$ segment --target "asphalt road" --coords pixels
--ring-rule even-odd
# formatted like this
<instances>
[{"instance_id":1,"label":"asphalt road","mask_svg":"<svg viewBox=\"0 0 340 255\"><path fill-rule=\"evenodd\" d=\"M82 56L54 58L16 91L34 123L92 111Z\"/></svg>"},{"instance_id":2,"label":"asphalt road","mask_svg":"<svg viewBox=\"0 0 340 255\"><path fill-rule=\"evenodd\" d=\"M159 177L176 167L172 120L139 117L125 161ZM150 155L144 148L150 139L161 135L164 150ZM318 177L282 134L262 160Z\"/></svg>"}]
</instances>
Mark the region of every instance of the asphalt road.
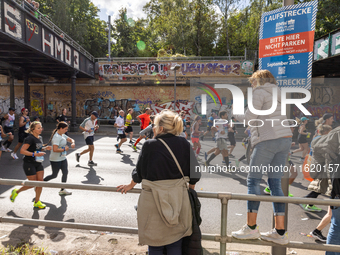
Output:
<instances>
[{"instance_id":1,"label":"asphalt road","mask_svg":"<svg viewBox=\"0 0 340 255\"><path fill-rule=\"evenodd\" d=\"M9 197L13 187L0 185L0 216L7 216L84 223L130 227L137 227L135 205L137 204L138 194L126 194L90 191L72 190L73 195L61 198L58 194L59 189L44 188L40 199L48 206L45 210L33 210L34 189L20 193L14 203L10 202ZM82 156L79 163L76 162L75 153L83 150L86 146L82 135L77 134L70 136L76 140L76 149L71 150L67 158L69 167L68 183L87 184L95 184L115 186L129 183L131 179L131 171L135 166L138 156L126 142L122 147L124 154L117 154L114 146L116 138L96 135L95 140L95 151L94 160L99 166L91 167L87 166L88 155ZM319 213L304 212L298 205L290 204L289 209L288 235L291 241L301 241L314 243L314 239L302 235L299 233L308 233L314 229L327 211L327 206L320 206L324 210ZM195 186L198 191L247 193L246 180L246 173L229 173L215 174L204 173L200 182ZM220 230L220 216L221 208L219 200L201 199L203 221L201 227L203 233L218 234ZM228 234L241 228L246 223L246 201L230 201L228 208ZM0 178L17 179L26 179L22 167L22 159L15 160L10 157L10 153L3 153L0 163ZM260 231L269 231L272 227L272 203L262 203L259 210L258 221ZM297 197L301 197L309 193L306 189L308 181L302 179L302 173L299 174L289 191ZM202 152L207 151L216 145L209 138L202 142ZM239 141L233 154L238 158L246 152ZM44 163L45 176L52 172L47 156ZM211 164L221 164L222 157L218 155ZM61 171L58 177L52 181L61 183ZM265 189L266 183L264 179L260 186ZM297 158L292 157L293 161L298 164ZM44 141L48 140L48 136L44 134ZM328 227L323 232L327 235ZM234 157L230 160L234 165Z\"/></svg>"}]
</instances>

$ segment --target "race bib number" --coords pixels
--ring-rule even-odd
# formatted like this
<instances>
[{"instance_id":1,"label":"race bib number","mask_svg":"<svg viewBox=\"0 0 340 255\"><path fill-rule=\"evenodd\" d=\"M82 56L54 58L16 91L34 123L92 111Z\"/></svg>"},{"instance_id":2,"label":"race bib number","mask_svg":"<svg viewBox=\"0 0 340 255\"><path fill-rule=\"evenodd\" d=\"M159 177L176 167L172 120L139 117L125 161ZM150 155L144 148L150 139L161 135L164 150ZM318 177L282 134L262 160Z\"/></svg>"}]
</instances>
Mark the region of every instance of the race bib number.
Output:
<instances>
[{"instance_id":1,"label":"race bib number","mask_svg":"<svg viewBox=\"0 0 340 255\"><path fill-rule=\"evenodd\" d=\"M91 128L91 133L90 131L89 135L94 135L94 128Z\"/></svg>"},{"instance_id":2,"label":"race bib number","mask_svg":"<svg viewBox=\"0 0 340 255\"><path fill-rule=\"evenodd\" d=\"M14 121L12 120L10 120L8 128L9 127L13 127L14 125Z\"/></svg>"},{"instance_id":3,"label":"race bib number","mask_svg":"<svg viewBox=\"0 0 340 255\"><path fill-rule=\"evenodd\" d=\"M118 129L118 134L122 135L124 133L123 129Z\"/></svg>"},{"instance_id":4,"label":"race bib number","mask_svg":"<svg viewBox=\"0 0 340 255\"><path fill-rule=\"evenodd\" d=\"M25 126L25 129L29 129L30 125L30 122L27 122Z\"/></svg>"}]
</instances>

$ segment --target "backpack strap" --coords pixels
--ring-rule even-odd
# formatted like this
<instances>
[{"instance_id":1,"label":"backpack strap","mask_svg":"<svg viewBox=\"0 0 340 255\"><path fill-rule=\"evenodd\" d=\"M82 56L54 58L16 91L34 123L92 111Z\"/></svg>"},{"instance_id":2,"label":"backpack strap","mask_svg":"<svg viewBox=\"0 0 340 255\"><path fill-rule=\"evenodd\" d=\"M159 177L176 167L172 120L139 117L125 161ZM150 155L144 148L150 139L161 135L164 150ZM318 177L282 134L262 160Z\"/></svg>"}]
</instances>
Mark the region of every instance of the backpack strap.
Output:
<instances>
[{"instance_id":1,"label":"backpack strap","mask_svg":"<svg viewBox=\"0 0 340 255\"><path fill-rule=\"evenodd\" d=\"M172 156L179 170L182 175L183 179L185 178L181 167L178 162L176 157L173 153L169 146L167 144L163 139L158 138L158 140L162 142L168 150ZM189 189L188 185L186 183L187 189Z\"/></svg>"}]
</instances>

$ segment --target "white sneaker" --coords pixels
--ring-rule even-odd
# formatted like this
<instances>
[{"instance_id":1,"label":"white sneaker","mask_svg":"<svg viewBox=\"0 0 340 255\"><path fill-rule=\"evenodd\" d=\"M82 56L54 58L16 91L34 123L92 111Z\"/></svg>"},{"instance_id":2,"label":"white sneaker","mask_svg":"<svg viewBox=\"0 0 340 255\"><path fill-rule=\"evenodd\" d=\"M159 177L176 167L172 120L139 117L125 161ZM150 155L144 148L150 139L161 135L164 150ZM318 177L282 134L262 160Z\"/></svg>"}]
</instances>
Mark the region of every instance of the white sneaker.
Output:
<instances>
[{"instance_id":1,"label":"white sneaker","mask_svg":"<svg viewBox=\"0 0 340 255\"><path fill-rule=\"evenodd\" d=\"M5 147L2 145L1 147L1 151L5 151L3 152L7 151Z\"/></svg>"},{"instance_id":2,"label":"white sneaker","mask_svg":"<svg viewBox=\"0 0 340 255\"><path fill-rule=\"evenodd\" d=\"M288 238L288 234L287 232L283 235L282 236L278 234L275 228L270 231L265 233L261 233L261 239L266 241L270 241L278 244L285 245L289 243Z\"/></svg>"},{"instance_id":3,"label":"white sneaker","mask_svg":"<svg viewBox=\"0 0 340 255\"><path fill-rule=\"evenodd\" d=\"M249 239L258 239L260 236L260 234L258 226L253 230L246 224L238 231L232 232L232 237L236 238L237 239L244 239L242 240Z\"/></svg>"},{"instance_id":4,"label":"white sneaker","mask_svg":"<svg viewBox=\"0 0 340 255\"><path fill-rule=\"evenodd\" d=\"M6 152L12 152L12 150L8 148L7 147Z\"/></svg>"},{"instance_id":5,"label":"white sneaker","mask_svg":"<svg viewBox=\"0 0 340 255\"><path fill-rule=\"evenodd\" d=\"M11 155L13 159L19 159L17 155L15 154L17 153L12 152Z\"/></svg>"},{"instance_id":6,"label":"white sneaker","mask_svg":"<svg viewBox=\"0 0 340 255\"><path fill-rule=\"evenodd\" d=\"M72 192L67 191L66 189L59 191L59 195L72 195Z\"/></svg>"}]
</instances>

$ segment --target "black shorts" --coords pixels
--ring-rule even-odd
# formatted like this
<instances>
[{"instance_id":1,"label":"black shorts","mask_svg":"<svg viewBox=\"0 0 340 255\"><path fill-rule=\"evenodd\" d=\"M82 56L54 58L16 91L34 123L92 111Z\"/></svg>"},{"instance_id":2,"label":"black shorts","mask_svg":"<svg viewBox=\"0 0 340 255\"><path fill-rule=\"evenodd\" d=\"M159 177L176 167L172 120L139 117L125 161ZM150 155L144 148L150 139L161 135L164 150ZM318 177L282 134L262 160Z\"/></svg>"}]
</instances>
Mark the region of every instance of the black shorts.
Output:
<instances>
[{"instance_id":1,"label":"black shorts","mask_svg":"<svg viewBox=\"0 0 340 255\"><path fill-rule=\"evenodd\" d=\"M234 133L230 134L228 134L228 138L230 142L231 145L234 146L236 145L236 141Z\"/></svg>"},{"instance_id":2,"label":"black shorts","mask_svg":"<svg viewBox=\"0 0 340 255\"><path fill-rule=\"evenodd\" d=\"M88 136L85 140L87 145L93 145L94 143L94 136Z\"/></svg>"},{"instance_id":3,"label":"black shorts","mask_svg":"<svg viewBox=\"0 0 340 255\"><path fill-rule=\"evenodd\" d=\"M132 126L127 126L126 130L125 128L125 133L128 133L133 132Z\"/></svg>"},{"instance_id":4,"label":"black shorts","mask_svg":"<svg viewBox=\"0 0 340 255\"><path fill-rule=\"evenodd\" d=\"M126 134L124 133L122 134L118 134L119 138L122 139L126 138Z\"/></svg>"},{"instance_id":5,"label":"black shorts","mask_svg":"<svg viewBox=\"0 0 340 255\"><path fill-rule=\"evenodd\" d=\"M207 131L211 131L212 126L211 128L211 126L207 126Z\"/></svg>"},{"instance_id":6,"label":"black shorts","mask_svg":"<svg viewBox=\"0 0 340 255\"><path fill-rule=\"evenodd\" d=\"M28 133L24 132L19 132L18 135L18 141L19 143L23 143L25 138L28 136Z\"/></svg>"},{"instance_id":7,"label":"black shorts","mask_svg":"<svg viewBox=\"0 0 340 255\"><path fill-rule=\"evenodd\" d=\"M301 144L308 143L307 138L303 137L302 137L298 139L298 143Z\"/></svg>"},{"instance_id":8,"label":"black shorts","mask_svg":"<svg viewBox=\"0 0 340 255\"><path fill-rule=\"evenodd\" d=\"M26 175L27 176L31 176L36 175L36 173L40 171L44 171L43 165L39 162L35 162L29 163L24 161L23 166L24 171Z\"/></svg>"},{"instance_id":9,"label":"black shorts","mask_svg":"<svg viewBox=\"0 0 340 255\"><path fill-rule=\"evenodd\" d=\"M13 136L14 134L14 132L13 127L4 126L4 130L5 134L10 133L11 132Z\"/></svg>"}]
</instances>

